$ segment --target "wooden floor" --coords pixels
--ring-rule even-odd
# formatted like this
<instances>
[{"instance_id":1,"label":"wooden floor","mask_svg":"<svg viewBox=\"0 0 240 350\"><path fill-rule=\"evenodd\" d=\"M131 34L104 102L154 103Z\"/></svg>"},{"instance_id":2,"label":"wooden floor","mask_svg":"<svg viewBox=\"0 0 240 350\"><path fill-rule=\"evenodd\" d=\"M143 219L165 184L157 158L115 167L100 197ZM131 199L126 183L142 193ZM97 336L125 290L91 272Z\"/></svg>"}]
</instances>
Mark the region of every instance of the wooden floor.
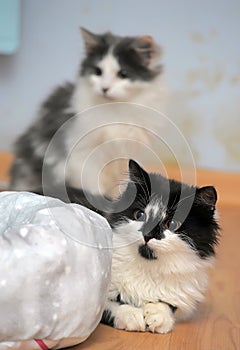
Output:
<instances>
[{"instance_id":1,"label":"wooden floor","mask_svg":"<svg viewBox=\"0 0 240 350\"><path fill-rule=\"evenodd\" d=\"M221 350L240 350L240 195L239 191L240 187L240 174L233 174L198 171L198 183L202 185L215 184L220 194L219 208L220 222L222 227L221 240L217 252L217 258L215 266L210 274L209 289L206 295L206 300L200 307L194 319L185 323L177 324L171 333L165 335L145 333L136 333L117 330L103 325L99 325L93 334L83 343L70 349L75 350L148 350ZM0 181L6 180L6 168L10 163L9 158L0 154Z\"/></svg>"}]
</instances>

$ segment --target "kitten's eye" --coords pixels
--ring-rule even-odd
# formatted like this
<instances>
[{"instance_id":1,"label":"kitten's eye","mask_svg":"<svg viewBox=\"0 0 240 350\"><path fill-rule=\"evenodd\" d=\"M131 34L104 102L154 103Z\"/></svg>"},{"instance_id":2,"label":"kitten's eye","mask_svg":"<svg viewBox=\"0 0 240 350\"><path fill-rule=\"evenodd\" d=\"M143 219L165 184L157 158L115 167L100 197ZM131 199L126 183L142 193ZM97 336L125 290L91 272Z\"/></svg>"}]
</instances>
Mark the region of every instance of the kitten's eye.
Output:
<instances>
[{"instance_id":1,"label":"kitten's eye","mask_svg":"<svg viewBox=\"0 0 240 350\"><path fill-rule=\"evenodd\" d=\"M140 210L136 210L133 214L134 219L138 221L143 221L145 220L146 216L144 212L145 211Z\"/></svg>"},{"instance_id":2,"label":"kitten's eye","mask_svg":"<svg viewBox=\"0 0 240 350\"><path fill-rule=\"evenodd\" d=\"M127 71L125 69L121 69L118 73L118 76L123 79L127 78L128 76Z\"/></svg>"},{"instance_id":3,"label":"kitten's eye","mask_svg":"<svg viewBox=\"0 0 240 350\"><path fill-rule=\"evenodd\" d=\"M169 230L174 231L175 231L180 228L181 224L182 225L180 221L175 220L171 220L170 222L169 220L168 226Z\"/></svg>"},{"instance_id":4,"label":"kitten's eye","mask_svg":"<svg viewBox=\"0 0 240 350\"><path fill-rule=\"evenodd\" d=\"M100 67L96 67L95 66L94 71L97 76L101 76L102 74L102 69Z\"/></svg>"}]
</instances>

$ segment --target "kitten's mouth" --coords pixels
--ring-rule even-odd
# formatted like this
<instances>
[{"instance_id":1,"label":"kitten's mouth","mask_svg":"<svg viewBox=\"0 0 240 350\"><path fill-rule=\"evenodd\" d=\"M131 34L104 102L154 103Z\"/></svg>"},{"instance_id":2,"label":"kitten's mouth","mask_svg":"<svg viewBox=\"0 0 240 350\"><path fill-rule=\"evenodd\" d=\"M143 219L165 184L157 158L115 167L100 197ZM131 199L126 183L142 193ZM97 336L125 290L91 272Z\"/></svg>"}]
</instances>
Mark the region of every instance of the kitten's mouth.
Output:
<instances>
[{"instance_id":1,"label":"kitten's mouth","mask_svg":"<svg viewBox=\"0 0 240 350\"><path fill-rule=\"evenodd\" d=\"M148 260L153 260L157 259L157 257L154 252L153 249L150 248L147 243L140 245L138 250L140 255L144 258Z\"/></svg>"}]
</instances>

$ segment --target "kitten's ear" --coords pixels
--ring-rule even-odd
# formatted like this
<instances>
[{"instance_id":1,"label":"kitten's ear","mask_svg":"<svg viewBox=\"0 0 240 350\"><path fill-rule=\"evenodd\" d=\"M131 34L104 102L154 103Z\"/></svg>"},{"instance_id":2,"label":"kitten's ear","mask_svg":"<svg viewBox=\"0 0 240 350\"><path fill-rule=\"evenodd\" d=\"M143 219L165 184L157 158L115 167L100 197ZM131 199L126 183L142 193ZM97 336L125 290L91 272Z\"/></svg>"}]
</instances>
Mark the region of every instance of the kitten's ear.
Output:
<instances>
[{"instance_id":1,"label":"kitten's ear","mask_svg":"<svg viewBox=\"0 0 240 350\"><path fill-rule=\"evenodd\" d=\"M148 66L154 61L159 58L160 54L161 54L161 50L160 48L151 36L147 35L143 35L143 36L138 37L134 43L134 48L137 53L141 59L143 64L147 66Z\"/></svg>"},{"instance_id":2,"label":"kitten's ear","mask_svg":"<svg viewBox=\"0 0 240 350\"><path fill-rule=\"evenodd\" d=\"M212 186L207 186L197 189L197 197L200 202L205 205L213 208L211 209L214 209L217 201L217 194L216 189Z\"/></svg>"},{"instance_id":3,"label":"kitten's ear","mask_svg":"<svg viewBox=\"0 0 240 350\"><path fill-rule=\"evenodd\" d=\"M92 52L99 44L99 36L96 34L92 33L86 29L82 27L80 27L80 32L81 30L82 37L84 41L86 53L88 54Z\"/></svg>"},{"instance_id":4,"label":"kitten's ear","mask_svg":"<svg viewBox=\"0 0 240 350\"><path fill-rule=\"evenodd\" d=\"M143 185L147 186L148 191L146 192L150 194L151 192L151 184L149 176L147 172L142 168L140 166L138 163L131 159L129 162L129 172L130 180L137 184L141 185L142 187Z\"/></svg>"}]
</instances>

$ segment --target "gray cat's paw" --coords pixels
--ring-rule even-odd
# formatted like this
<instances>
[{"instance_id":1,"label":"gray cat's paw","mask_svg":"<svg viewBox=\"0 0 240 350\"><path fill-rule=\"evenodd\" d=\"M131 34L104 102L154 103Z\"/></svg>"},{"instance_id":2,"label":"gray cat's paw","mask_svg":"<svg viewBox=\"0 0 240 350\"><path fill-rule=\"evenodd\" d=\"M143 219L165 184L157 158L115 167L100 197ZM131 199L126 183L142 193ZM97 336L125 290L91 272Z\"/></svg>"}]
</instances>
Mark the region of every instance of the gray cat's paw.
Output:
<instances>
[{"instance_id":1,"label":"gray cat's paw","mask_svg":"<svg viewBox=\"0 0 240 350\"><path fill-rule=\"evenodd\" d=\"M166 333L170 332L173 328L174 324L174 318L172 312L167 304L161 303L149 303L144 305L143 309L143 313L146 325L148 330L154 333Z\"/></svg>"},{"instance_id":2,"label":"gray cat's paw","mask_svg":"<svg viewBox=\"0 0 240 350\"><path fill-rule=\"evenodd\" d=\"M123 329L129 331L145 331L145 320L144 322L143 312L142 308L137 308L130 305L123 304L125 305L119 305L114 321L114 327L119 329Z\"/></svg>"}]
</instances>

